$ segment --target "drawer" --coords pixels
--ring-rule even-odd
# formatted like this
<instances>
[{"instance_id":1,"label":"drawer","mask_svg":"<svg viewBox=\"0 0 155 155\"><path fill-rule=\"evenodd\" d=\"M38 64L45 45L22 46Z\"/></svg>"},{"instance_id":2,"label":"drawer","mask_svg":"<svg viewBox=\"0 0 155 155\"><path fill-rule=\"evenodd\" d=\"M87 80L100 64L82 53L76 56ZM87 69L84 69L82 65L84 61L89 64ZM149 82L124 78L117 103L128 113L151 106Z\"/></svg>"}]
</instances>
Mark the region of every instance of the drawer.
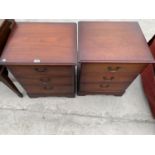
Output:
<instances>
[{"instance_id":1,"label":"drawer","mask_svg":"<svg viewBox=\"0 0 155 155\"><path fill-rule=\"evenodd\" d=\"M101 83L93 84L95 83L92 83L88 84L81 84L80 87L80 91L85 92L120 92L125 90L129 84L130 83Z\"/></svg>"},{"instance_id":2,"label":"drawer","mask_svg":"<svg viewBox=\"0 0 155 155\"><path fill-rule=\"evenodd\" d=\"M50 94L69 93L73 93L74 91L74 85L66 85L62 86L58 85L57 86L53 85L54 86L50 85L25 85L24 87L27 92L27 93L32 94L30 93L34 94L33 93L39 94L41 93L45 94L43 93L47 94L45 93Z\"/></svg>"},{"instance_id":3,"label":"drawer","mask_svg":"<svg viewBox=\"0 0 155 155\"><path fill-rule=\"evenodd\" d=\"M78 95L82 96L89 95L104 95L102 94L106 95L110 95L121 96L125 93L125 90L121 91L106 91L98 92L94 92L82 91L78 92Z\"/></svg>"},{"instance_id":4,"label":"drawer","mask_svg":"<svg viewBox=\"0 0 155 155\"><path fill-rule=\"evenodd\" d=\"M74 66L47 66L41 65L43 66L37 65L35 66L8 66L9 70L17 77L26 78L33 78L35 77L47 75L52 76L73 76L74 74Z\"/></svg>"},{"instance_id":5,"label":"drawer","mask_svg":"<svg viewBox=\"0 0 155 155\"><path fill-rule=\"evenodd\" d=\"M18 79L22 84L23 85L39 85L43 84L62 85L73 85L74 83L74 79L73 75L72 77L53 77L43 76L45 77L33 78L18 78Z\"/></svg>"},{"instance_id":6,"label":"drawer","mask_svg":"<svg viewBox=\"0 0 155 155\"><path fill-rule=\"evenodd\" d=\"M108 72L104 72L102 73L98 73L94 74L90 73L82 74L80 78L80 82L84 83L101 82L127 82L131 81L135 79L137 75L136 73L129 74L129 73L122 72L118 73L120 72L116 73Z\"/></svg>"},{"instance_id":7,"label":"drawer","mask_svg":"<svg viewBox=\"0 0 155 155\"><path fill-rule=\"evenodd\" d=\"M82 71L82 74L89 73L97 73L110 72L114 73L119 72L128 72L139 73L143 70L146 65L147 64L131 64L115 63L116 64L112 63L84 63L81 65L82 69L81 67Z\"/></svg>"}]
</instances>

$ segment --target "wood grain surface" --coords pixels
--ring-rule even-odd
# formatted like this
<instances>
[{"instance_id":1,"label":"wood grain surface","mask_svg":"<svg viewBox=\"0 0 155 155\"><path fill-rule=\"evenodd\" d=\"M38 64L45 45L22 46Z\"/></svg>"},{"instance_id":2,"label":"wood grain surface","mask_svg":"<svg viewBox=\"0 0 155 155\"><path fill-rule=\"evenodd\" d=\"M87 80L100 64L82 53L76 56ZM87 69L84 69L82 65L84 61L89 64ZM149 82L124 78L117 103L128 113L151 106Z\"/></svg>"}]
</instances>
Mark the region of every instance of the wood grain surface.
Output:
<instances>
[{"instance_id":1,"label":"wood grain surface","mask_svg":"<svg viewBox=\"0 0 155 155\"><path fill-rule=\"evenodd\" d=\"M132 62L139 63L147 63L154 62L153 56L152 55L149 49L146 41L138 23L134 22L80 22L78 28L79 26L79 31L78 29L79 35L79 61L84 62L117 62L134 63Z\"/></svg>"},{"instance_id":2,"label":"wood grain surface","mask_svg":"<svg viewBox=\"0 0 155 155\"><path fill-rule=\"evenodd\" d=\"M17 23L6 45L2 55L1 60L6 60L5 63L8 64L18 64L22 65L23 64L34 64L34 62L38 62L42 64L75 64L76 62L76 50L77 52L76 43L76 33L77 29L76 24L72 23Z\"/></svg>"}]
</instances>

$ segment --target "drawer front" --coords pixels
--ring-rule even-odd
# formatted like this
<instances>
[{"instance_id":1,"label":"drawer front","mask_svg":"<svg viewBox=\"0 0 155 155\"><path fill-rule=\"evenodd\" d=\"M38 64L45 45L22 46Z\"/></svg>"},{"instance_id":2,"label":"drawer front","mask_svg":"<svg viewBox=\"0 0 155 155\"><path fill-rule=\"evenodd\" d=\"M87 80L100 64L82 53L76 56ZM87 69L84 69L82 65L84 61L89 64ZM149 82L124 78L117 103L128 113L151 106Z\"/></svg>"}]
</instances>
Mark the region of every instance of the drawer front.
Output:
<instances>
[{"instance_id":1,"label":"drawer front","mask_svg":"<svg viewBox=\"0 0 155 155\"><path fill-rule=\"evenodd\" d=\"M114 63L116 64L108 63L85 63L81 65L82 69L82 74L89 73L98 73L109 72L114 73L125 72L129 73L130 72L135 73L139 73L143 70L146 65L147 64L130 64L116 63L118 64Z\"/></svg>"},{"instance_id":2,"label":"drawer front","mask_svg":"<svg viewBox=\"0 0 155 155\"><path fill-rule=\"evenodd\" d=\"M92 74L93 73L82 74L80 78L80 82L83 83L101 82L113 82L111 83L116 82L128 82L134 80L137 75L138 74L133 74L135 73L131 74L122 72L123 73L116 73L106 72L102 72L104 73L100 73Z\"/></svg>"},{"instance_id":3,"label":"drawer front","mask_svg":"<svg viewBox=\"0 0 155 155\"><path fill-rule=\"evenodd\" d=\"M23 85L39 85L43 84L43 85L47 84L52 85L73 85L74 83L74 79L73 75L72 77L53 77L43 76L45 77L33 78L34 79L30 78L18 78L18 79L22 84Z\"/></svg>"},{"instance_id":4,"label":"drawer front","mask_svg":"<svg viewBox=\"0 0 155 155\"><path fill-rule=\"evenodd\" d=\"M83 92L120 92L125 90L129 84L130 83L101 83L93 84L95 83L92 83L88 84L81 84L80 87L80 91Z\"/></svg>"},{"instance_id":5,"label":"drawer front","mask_svg":"<svg viewBox=\"0 0 155 155\"><path fill-rule=\"evenodd\" d=\"M70 85L60 86L56 85L58 86L54 85L25 85L24 87L26 91L30 94L32 93L33 94L47 94L45 93L50 94L54 94L69 93L73 93L74 91L74 85Z\"/></svg>"},{"instance_id":6,"label":"drawer front","mask_svg":"<svg viewBox=\"0 0 155 155\"><path fill-rule=\"evenodd\" d=\"M72 66L41 66L37 65L35 66L8 66L8 67L13 74L17 77L24 78L33 78L35 77L48 75L51 76L73 76L74 74L74 67Z\"/></svg>"}]
</instances>

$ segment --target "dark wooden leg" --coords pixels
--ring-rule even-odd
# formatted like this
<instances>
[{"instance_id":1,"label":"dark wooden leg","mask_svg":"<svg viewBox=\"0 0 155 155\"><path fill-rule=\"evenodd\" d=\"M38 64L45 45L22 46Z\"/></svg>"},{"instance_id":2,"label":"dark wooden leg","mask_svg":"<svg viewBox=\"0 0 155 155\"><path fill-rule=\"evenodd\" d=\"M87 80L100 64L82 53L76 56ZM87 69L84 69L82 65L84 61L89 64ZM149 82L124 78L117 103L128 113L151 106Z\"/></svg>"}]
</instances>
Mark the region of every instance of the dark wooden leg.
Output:
<instances>
[{"instance_id":1,"label":"dark wooden leg","mask_svg":"<svg viewBox=\"0 0 155 155\"><path fill-rule=\"evenodd\" d=\"M77 94L79 96L86 96L86 93L85 93L78 91Z\"/></svg>"},{"instance_id":2,"label":"dark wooden leg","mask_svg":"<svg viewBox=\"0 0 155 155\"><path fill-rule=\"evenodd\" d=\"M119 96L117 97L122 96L124 96L122 95L126 92L124 91L125 92L115 93L114 96Z\"/></svg>"},{"instance_id":3,"label":"dark wooden leg","mask_svg":"<svg viewBox=\"0 0 155 155\"><path fill-rule=\"evenodd\" d=\"M65 97L71 98L75 98L75 94L70 94L67 96Z\"/></svg>"},{"instance_id":4,"label":"dark wooden leg","mask_svg":"<svg viewBox=\"0 0 155 155\"><path fill-rule=\"evenodd\" d=\"M3 72L2 70L0 77L0 80L14 92L20 97L23 97L22 93L19 91L13 83L8 76L8 73L6 68L3 68Z\"/></svg>"}]
</instances>

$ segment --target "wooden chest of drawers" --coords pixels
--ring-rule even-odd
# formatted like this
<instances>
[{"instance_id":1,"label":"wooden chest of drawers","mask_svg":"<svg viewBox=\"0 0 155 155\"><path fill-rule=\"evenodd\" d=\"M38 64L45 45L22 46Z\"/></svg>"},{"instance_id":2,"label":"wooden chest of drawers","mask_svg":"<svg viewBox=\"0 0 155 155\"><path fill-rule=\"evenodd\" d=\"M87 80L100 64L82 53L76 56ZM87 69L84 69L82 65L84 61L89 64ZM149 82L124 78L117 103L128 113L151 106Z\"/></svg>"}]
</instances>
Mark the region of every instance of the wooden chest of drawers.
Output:
<instances>
[{"instance_id":1,"label":"wooden chest of drawers","mask_svg":"<svg viewBox=\"0 0 155 155\"><path fill-rule=\"evenodd\" d=\"M78 95L95 94L99 94L122 95L135 78L139 75L148 64L154 62L153 57L147 45L146 41L138 24L134 22L79 22L79 48L78 63L79 61L78 68Z\"/></svg>"},{"instance_id":2,"label":"wooden chest of drawers","mask_svg":"<svg viewBox=\"0 0 155 155\"><path fill-rule=\"evenodd\" d=\"M4 63L26 91L30 97L54 96L58 96L75 97L75 76L76 54L76 24L72 23L17 23L15 26L13 31L10 36L2 55L1 60Z\"/></svg>"}]
</instances>

